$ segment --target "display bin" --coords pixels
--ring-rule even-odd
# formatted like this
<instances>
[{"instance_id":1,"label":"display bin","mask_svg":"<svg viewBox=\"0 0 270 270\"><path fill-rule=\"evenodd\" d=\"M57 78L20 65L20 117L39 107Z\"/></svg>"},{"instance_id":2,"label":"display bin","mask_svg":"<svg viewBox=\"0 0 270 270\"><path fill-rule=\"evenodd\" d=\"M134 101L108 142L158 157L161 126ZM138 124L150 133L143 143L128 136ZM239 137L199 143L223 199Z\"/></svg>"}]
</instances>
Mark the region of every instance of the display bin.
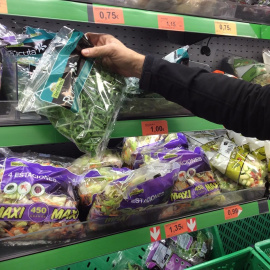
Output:
<instances>
[{"instance_id":1,"label":"display bin","mask_svg":"<svg viewBox=\"0 0 270 270\"><path fill-rule=\"evenodd\" d=\"M259 242L255 244L255 249L262 257L264 259L270 264L270 240L268 240L270 239Z\"/></svg>"},{"instance_id":2,"label":"display bin","mask_svg":"<svg viewBox=\"0 0 270 270\"><path fill-rule=\"evenodd\" d=\"M114 260L119 256L118 252L85 261L76 263L71 265L55 268L55 270L77 270L81 269L94 270L113 270L115 265L114 264ZM145 261L146 257L145 253L149 245L144 245L142 246L136 247L129 249L123 251L122 256L133 261L135 263L140 264ZM218 228L215 226L208 229L203 230L204 232L208 232L212 233L214 241L213 245L214 247L213 251L211 255L211 259L219 258L225 255L221 240L219 236ZM147 269L146 267L143 269ZM191 269L193 268L188 268Z\"/></svg>"},{"instance_id":3,"label":"display bin","mask_svg":"<svg viewBox=\"0 0 270 270\"><path fill-rule=\"evenodd\" d=\"M226 270L269 270L270 268L270 264L265 261L255 250L250 247L247 248L228 255L223 256L196 266L189 268L191 270L221 270L219 269Z\"/></svg>"}]
</instances>

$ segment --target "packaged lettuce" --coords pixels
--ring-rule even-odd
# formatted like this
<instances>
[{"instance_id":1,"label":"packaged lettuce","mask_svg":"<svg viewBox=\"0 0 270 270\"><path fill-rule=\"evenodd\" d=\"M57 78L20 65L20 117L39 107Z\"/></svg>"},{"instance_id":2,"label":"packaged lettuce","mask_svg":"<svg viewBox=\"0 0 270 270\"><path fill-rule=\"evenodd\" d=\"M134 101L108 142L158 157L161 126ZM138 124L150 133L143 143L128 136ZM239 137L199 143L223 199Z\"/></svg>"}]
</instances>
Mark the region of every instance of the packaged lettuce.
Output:
<instances>
[{"instance_id":1,"label":"packaged lettuce","mask_svg":"<svg viewBox=\"0 0 270 270\"><path fill-rule=\"evenodd\" d=\"M115 180L126 177L132 172L127 168L103 167L101 168L92 170L87 173L84 177L79 184L78 189L78 193L80 197L82 205L91 206L97 194L99 194L103 192L107 184Z\"/></svg>"},{"instance_id":2,"label":"packaged lettuce","mask_svg":"<svg viewBox=\"0 0 270 270\"><path fill-rule=\"evenodd\" d=\"M129 165L135 169L147 164L151 161L156 160L158 157L159 153L167 153L171 151L171 149L177 149L177 151L181 149L188 149L188 143L186 137L181 133L173 133L166 135L161 135L147 136L126 138L124 143L122 155L124 162Z\"/></svg>"},{"instance_id":3,"label":"packaged lettuce","mask_svg":"<svg viewBox=\"0 0 270 270\"><path fill-rule=\"evenodd\" d=\"M248 139L249 138L245 137L239 133L233 132L235 131L227 130L227 134L228 138L238 146L243 148L244 150L249 151L250 151Z\"/></svg>"},{"instance_id":4,"label":"packaged lettuce","mask_svg":"<svg viewBox=\"0 0 270 270\"><path fill-rule=\"evenodd\" d=\"M215 180L209 164L208 160L206 156L200 147L196 147L193 151L186 151L182 152L180 156L177 160L180 166L180 168L177 181L174 184L171 195L170 200L171 202L187 200L194 199L205 196L210 195L219 194L220 192L218 184Z\"/></svg>"},{"instance_id":5,"label":"packaged lettuce","mask_svg":"<svg viewBox=\"0 0 270 270\"><path fill-rule=\"evenodd\" d=\"M100 63L92 59L86 58L81 55L81 50L92 46L82 32L63 27L56 35L43 55L19 101L18 110L24 112L29 112L33 111L46 116L58 131L76 144L79 149L84 152L99 155L105 150L123 99L123 93L125 89L125 80L120 76L111 74L103 69Z\"/></svg>"},{"instance_id":6,"label":"packaged lettuce","mask_svg":"<svg viewBox=\"0 0 270 270\"><path fill-rule=\"evenodd\" d=\"M72 162L68 169L72 172L78 174L86 173L87 172L92 169L96 168L107 167L118 167L118 168L122 167L122 161L119 153L115 151L107 149L101 157L94 156L90 154L86 154L78 158Z\"/></svg>"},{"instance_id":7,"label":"packaged lettuce","mask_svg":"<svg viewBox=\"0 0 270 270\"><path fill-rule=\"evenodd\" d=\"M224 138L221 144L218 152L210 161L213 166L222 173L234 181L246 187L263 186L265 175L266 177L266 167L264 163L260 161L255 157L241 147L237 147L237 145L228 139Z\"/></svg>"},{"instance_id":8,"label":"packaged lettuce","mask_svg":"<svg viewBox=\"0 0 270 270\"><path fill-rule=\"evenodd\" d=\"M153 243L154 244L149 245L147 252L146 267L150 269L177 270L186 269L203 262L209 260L210 255L213 249L213 235L209 232L205 232L199 231L195 233L187 233Z\"/></svg>"},{"instance_id":9,"label":"packaged lettuce","mask_svg":"<svg viewBox=\"0 0 270 270\"><path fill-rule=\"evenodd\" d=\"M265 140L267 141L264 141L265 147L266 161L267 165L268 177L268 182L270 179L270 142L269 140Z\"/></svg>"},{"instance_id":10,"label":"packaged lettuce","mask_svg":"<svg viewBox=\"0 0 270 270\"><path fill-rule=\"evenodd\" d=\"M77 199L75 197L72 185L80 181L80 176L76 175L61 167L57 167L45 164L42 165L36 162L31 162L25 158L11 157L7 157L4 161L1 170L0 203L0 238L46 230L54 227L58 227L53 231L46 231L42 234L43 240L57 240L65 238L77 237L82 233L82 227L78 219ZM71 227L62 227L70 224L75 224Z\"/></svg>"},{"instance_id":11,"label":"packaged lettuce","mask_svg":"<svg viewBox=\"0 0 270 270\"><path fill-rule=\"evenodd\" d=\"M244 186L240 185L223 174L219 171L218 170L214 170L214 177L222 193L227 192L229 192L239 190L244 188Z\"/></svg>"},{"instance_id":12,"label":"packaged lettuce","mask_svg":"<svg viewBox=\"0 0 270 270\"><path fill-rule=\"evenodd\" d=\"M107 185L102 193L96 195L93 205L90 211L89 218L91 219L100 218L104 218L104 220L110 216L118 216L124 214L132 214L143 210L169 201L171 190L175 181L176 181L179 170L179 164L173 160L168 162L164 162L157 160L145 166L131 172L128 177L121 178L111 182Z\"/></svg>"}]
</instances>

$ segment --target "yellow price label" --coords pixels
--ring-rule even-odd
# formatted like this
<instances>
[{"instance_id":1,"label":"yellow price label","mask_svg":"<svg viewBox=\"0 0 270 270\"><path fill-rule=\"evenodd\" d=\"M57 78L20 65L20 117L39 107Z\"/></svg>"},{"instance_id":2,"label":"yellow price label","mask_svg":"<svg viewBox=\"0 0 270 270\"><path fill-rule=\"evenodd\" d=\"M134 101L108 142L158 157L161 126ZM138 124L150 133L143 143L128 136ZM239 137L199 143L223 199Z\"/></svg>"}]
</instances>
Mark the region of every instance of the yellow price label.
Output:
<instances>
[{"instance_id":1,"label":"yellow price label","mask_svg":"<svg viewBox=\"0 0 270 270\"><path fill-rule=\"evenodd\" d=\"M215 33L218 35L224 35L237 36L237 32L236 23L232 22L229 22L215 21Z\"/></svg>"}]
</instances>

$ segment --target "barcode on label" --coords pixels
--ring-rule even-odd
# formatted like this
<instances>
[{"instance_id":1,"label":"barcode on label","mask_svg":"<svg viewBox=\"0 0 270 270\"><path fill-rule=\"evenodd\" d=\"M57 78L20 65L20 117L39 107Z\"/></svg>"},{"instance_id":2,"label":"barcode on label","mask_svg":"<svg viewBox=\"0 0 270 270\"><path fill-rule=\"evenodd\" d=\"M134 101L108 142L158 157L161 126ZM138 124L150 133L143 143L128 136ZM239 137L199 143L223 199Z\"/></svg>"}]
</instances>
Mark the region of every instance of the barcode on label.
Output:
<instances>
[{"instance_id":1,"label":"barcode on label","mask_svg":"<svg viewBox=\"0 0 270 270\"><path fill-rule=\"evenodd\" d=\"M232 145L228 145L227 149L225 151L226 154L230 154L233 150L234 149L234 145L230 144Z\"/></svg>"}]
</instances>

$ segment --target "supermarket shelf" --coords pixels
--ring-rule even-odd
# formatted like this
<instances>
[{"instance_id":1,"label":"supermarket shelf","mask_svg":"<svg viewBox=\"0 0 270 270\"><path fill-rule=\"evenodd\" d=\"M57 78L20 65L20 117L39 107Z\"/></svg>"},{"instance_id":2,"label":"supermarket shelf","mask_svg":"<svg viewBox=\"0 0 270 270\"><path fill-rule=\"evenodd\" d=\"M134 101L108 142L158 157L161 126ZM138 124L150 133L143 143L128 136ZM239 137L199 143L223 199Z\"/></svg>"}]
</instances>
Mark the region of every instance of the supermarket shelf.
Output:
<instances>
[{"instance_id":1,"label":"supermarket shelf","mask_svg":"<svg viewBox=\"0 0 270 270\"><path fill-rule=\"evenodd\" d=\"M0 265L1 270L31 269L34 264L36 269L51 269L81 261L88 260L92 258L133 247L150 243L150 230L153 226L147 226L142 228L129 231L85 242L64 247L44 252L39 253L1 262ZM243 204L241 204L242 210L241 214L237 217L229 220L225 220L224 209L217 210L187 217L181 219L182 222L186 222L190 218L196 218L197 231L199 230L232 221L258 215L262 213L269 213L269 208L270 204L269 201L263 200L262 201ZM162 240L166 238L165 229L165 225L175 221L161 223L154 225L160 227L161 235ZM183 233L187 231L180 231L178 234Z\"/></svg>"},{"instance_id":2,"label":"supermarket shelf","mask_svg":"<svg viewBox=\"0 0 270 270\"><path fill-rule=\"evenodd\" d=\"M66 20L73 21L102 23L149 28L171 30L179 31L196 32L210 34L217 34L256 38L261 38L262 25L258 24L231 21L182 15L171 14L158 12L127 8L123 8L92 4L79 3L70 1L54 0L26 0L22 1L18 0L2 0L0 8L0 13L5 14L32 17ZM113 18L108 19L106 16L98 17L100 13L100 8L106 8L105 13L108 11L117 13ZM265 25L263 29L268 28Z\"/></svg>"},{"instance_id":3,"label":"supermarket shelf","mask_svg":"<svg viewBox=\"0 0 270 270\"><path fill-rule=\"evenodd\" d=\"M9 126L0 128L0 147L22 146L29 145L45 144L49 144L66 142L69 141L55 130L52 125L28 125L26 126ZM196 131L201 130L222 129L223 127L200 118L196 117L181 117L177 118L164 118L161 120L167 120L169 133L184 131ZM145 120L128 120L124 121L117 121L113 132L110 138L117 138L135 136L142 136L142 131L141 122Z\"/></svg>"}]
</instances>

